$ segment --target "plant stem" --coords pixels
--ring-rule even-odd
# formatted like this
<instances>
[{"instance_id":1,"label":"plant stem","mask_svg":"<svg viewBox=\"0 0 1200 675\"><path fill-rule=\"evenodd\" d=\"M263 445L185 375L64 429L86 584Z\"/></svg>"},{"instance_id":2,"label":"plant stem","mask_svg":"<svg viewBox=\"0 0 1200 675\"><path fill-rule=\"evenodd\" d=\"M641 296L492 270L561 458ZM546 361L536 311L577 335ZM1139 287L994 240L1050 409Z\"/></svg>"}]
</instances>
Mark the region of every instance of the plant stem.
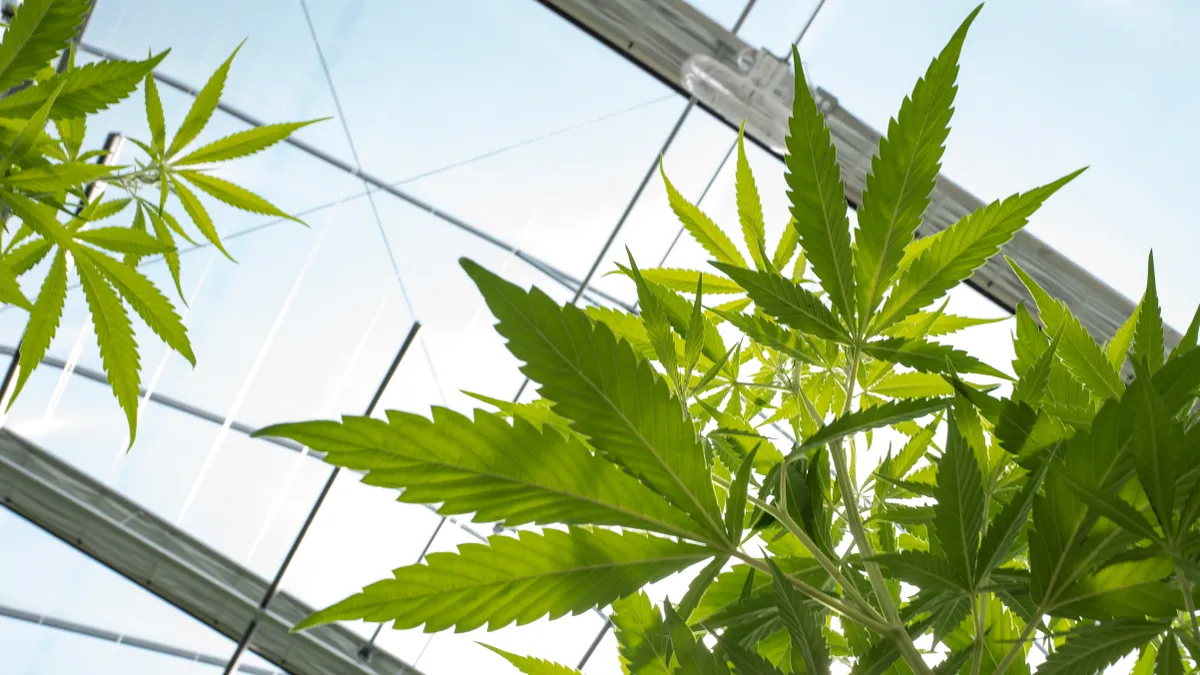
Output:
<instances>
[{"instance_id":1,"label":"plant stem","mask_svg":"<svg viewBox=\"0 0 1200 675\"><path fill-rule=\"evenodd\" d=\"M1001 661L997 665L992 674L993 675L1004 675L1013 662L1021 651L1024 644L1029 641L1040 620L1040 615L1035 615L1033 620L1027 621L1025 626L1020 636L1012 645Z\"/></svg>"},{"instance_id":2,"label":"plant stem","mask_svg":"<svg viewBox=\"0 0 1200 675\"><path fill-rule=\"evenodd\" d=\"M879 565L871 560L875 552L867 536L857 501L856 481L847 467L843 443L829 444L830 455L834 459L835 471L845 509L846 520L884 615L893 630L888 631L915 673L928 675L930 670L905 629L905 625L899 614ZM861 349L856 345L852 350L847 372L843 416L852 410L854 389L861 358Z\"/></svg>"},{"instance_id":3,"label":"plant stem","mask_svg":"<svg viewBox=\"0 0 1200 675\"><path fill-rule=\"evenodd\" d=\"M878 619L861 612L857 609L844 603L839 599L824 592L794 577L785 574L785 576L794 587L807 597L817 602L846 619L853 621L871 630L884 634L890 634L893 628ZM734 551L733 555L762 572L771 575L771 569L763 560L755 558L740 551Z\"/></svg>"},{"instance_id":4,"label":"plant stem","mask_svg":"<svg viewBox=\"0 0 1200 675\"><path fill-rule=\"evenodd\" d=\"M980 675L984 642L983 639L985 631L986 617L986 607L983 594L978 594L972 607L975 621L975 639L972 669L971 671L972 675Z\"/></svg>"},{"instance_id":5,"label":"plant stem","mask_svg":"<svg viewBox=\"0 0 1200 675\"><path fill-rule=\"evenodd\" d=\"M1185 605L1193 635L1196 640L1200 642L1200 624L1197 623L1196 613L1196 609L1192 593L1192 586L1190 581L1183 572L1177 569L1176 574L1179 580L1181 589L1184 599Z\"/></svg>"}]
</instances>

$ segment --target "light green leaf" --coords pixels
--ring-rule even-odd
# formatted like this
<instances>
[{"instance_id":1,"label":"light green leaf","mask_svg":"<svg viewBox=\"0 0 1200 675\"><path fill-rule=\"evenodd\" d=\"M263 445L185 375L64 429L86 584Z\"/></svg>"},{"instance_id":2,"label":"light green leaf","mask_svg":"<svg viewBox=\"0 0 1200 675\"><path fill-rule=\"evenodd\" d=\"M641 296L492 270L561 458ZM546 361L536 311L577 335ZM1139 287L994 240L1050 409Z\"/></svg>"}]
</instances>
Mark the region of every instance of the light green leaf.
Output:
<instances>
[{"instance_id":1,"label":"light green leaf","mask_svg":"<svg viewBox=\"0 0 1200 675\"><path fill-rule=\"evenodd\" d=\"M514 537L499 535L490 537L487 544L469 543L460 545L456 553L430 553L423 563L395 569L392 577L369 585L362 592L314 614L296 626L295 631L332 621L361 619L374 622L393 622L397 629L424 625L427 633L454 628L459 633L486 625L492 631L515 622L521 626L546 616L552 619L600 607L709 557L712 553L704 547L639 533L573 528L540 532L521 531Z\"/></svg>"},{"instance_id":2,"label":"light green leaf","mask_svg":"<svg viewBox=\"0 0 1200 675\"><path fill-rule=\"evenodd\" d=\"M1115 368L1111 365L1103 351L1070 311L1060 302L1052 298L1023 270L1009 258L1009 263L1036 301L1041 319L1049 332L1062 335L1058 353L1068 370L1102 399L1121 396L1125 387Z\"/></svg>"},{"instance_id":3,"label":"light green leaf","mask_svg":"<svg viewBox=\"0 0 1200 675\"><path fill-rule=\"evenodd\" d=\"M228 258L233 261L232 256L226 250L221 242L215 226L207 211L197 197L178 179L172 178L171 183L184 208L188 215L206 239L210 242ZM165 212L162 213L165 219Z\"/></svg>"},{"instance_id":4,"label":"light green leaf","mask_svg":"<svg viewBox=\"0 0 1200 675\"><path fill-rule=\"evenodd\" d=\"M776 273L755 271L713 261L713 266L720 270L740 285L762 311L773 316L781 322L809 334L842 342L849 342L850 338L846 329L816 295Z\"/></svg>"},{"instance_id":5,"label":"light green leaf","mask_svg":"<svg viewBox=\"0 0 1200 675\"><path fill-rule=\"evenodd\" d=\"M1156 663L1157 647L1152 643L1148 643L1143 646L1138 658L1133 667L1129 675L1154 675L1155 661Z\"/></svg>"},{"instance_id":6,"label":"light green leaf","mask_svg":"<svg viewBox=\"0 0 1200 675\"><path fill-rule=\"evenodd\" d=\"M406 503L439 505L437 511L445 516L472 513L478 522L502 522L508 526L557 523L620 526L691 538L699 527L666 500L590 450L576 435L565 435L549 424L540 428L519 417L510 425L502 416L476 409L472 419L445 408L433 407L432 420L410 413L388 410L387 421L346 415L341 422L317 421L276 425L257 431L254 435L290 438L322 453L329 463L365 473L363 483L401 490L398 499Z\"/></svg>"},{"instance_id":7,"label":"light green leaf","mask_svg":"<svg viewBox=\"0 0 1200 675\"><path fill-rule=\"evenodd\" d=\"M931 444L942 417L941 413L938 413L931 424L927 425L911 437L894 459L890 466L892 478L901 478L907 475L912 468L925 454Z\"/></svg>"},{"instance_id":8,"label":"light green leaf","mask_svg":"<svg viewBox=\"0 0 1200 675\"><path fill-rule=\"evenodd\" d=\"M777 270L783 271L785 266L790 262L796 251L799 241L798 231L790 221L785 226L781 235L772 258L772 265Z\"/></svg>"},{"instance_id":9,"label":"light green leaf","mask_svg":"<svg viewBox=\"0 0 1200 675\"><path fill-rule=\"evenodd\" d=\"M985 505L981 471L976 456L968 444L952 410L949 416L948 432L945 451L938 465L936 499L934 506L933 533L940 543L943 554L968 588L976 588L976 562L983 525Z\"/></svg>"},{"instance_id":10,"label":"light green leaf","mask_svg":"<svg viewBox=\"0 0 1200 675\"><path fill-rule=\"evenodd\" d=\"M898 278L881 310L872 321L872 333L878 333L940 298L999 251L1028 220L1047 198L1083 171L1079 170L1047 185L982 207L941 232L925 239L924 249Z\"/></svg>"},{"instance_id":11,"label":"light green leaf","mask_svg":"<svg viewBox=\"0 0 1200 675\"><path fill-rule=\"evenodd\" d=\"M55 125L61 142L66 152L65 159L75 161L86 161L86 158L80 156L80 151L86 135L86 117L56 120Z\"/></svg>"},{"instance_id":12,"label":"light green leaf","mask_svg":"<svg viewBox=\"0 0 1200 675\"><path fill-rule=\"evenodd\" d=\"M708 529L708 533L720 541L725 535L702 446L690 419L656 372L603 324L593 323L583 311L573 306L561 307L538 289L526 293L465 258L461 263L475 281L491 310L500 319L496 330L508 339L508 349L527 365L521 371L541 386L541 396L553 402L555 412L573 421L573 428L588 437L596 450L624 467Z\"/></svg>"},{"instance_id":13,"label":"light green leaf","mask_svg":"<svg viewBox=\"0 0 1200 675\"><path fill-rule=\"evenodd\" d=\"M30 192L38 192L51 193L83 185L109 176L114 171L113 167L104 165L78 162L48 164L27 169L5 177L0 181L10 187Z\"/></svg>"},{"instance_id":14,"label":"light green leaf","mask_svg":"<svg viewBox=\"0 0 1200 675\"><path fill-rule=\"evenodd\" d=\"M878 395L897 398L907 398L931 396L948 396L954 393L953 387L940 375L921 372L904 372L902 373L891 373L870 387L871 392Z\"/></svg>"},{"instance_id":15,"label":"light green leaf","mask_svg":"<svg viewBox=\"0 0 1200 675\"><path fill-rule=\"evenodd\" d=\"M1128 318L1116 332L1105 348L1106 357L1116 370L1122 368L1126 360L1133 342L1135 330L1139 318L1141 307L1139 303Z\"/></svg>"},{"instance_id":16,"label":"light green leaf","mask_svg":"<svg viewBox=\"0 0 1200 675\"><path fill-rule=\"evenodd\" d=\"M33 312L34 307L22 291L15 272L13 268L9 266L7 259L0 259L0 303L17 306Z\"/></svg>"},{"instance_id":17,"label":"light green leaf","mask_svg":"<svg viewBox=\"0 0 1200 675\"><path fill-rule=\"evenodd\" d=\"M33 78L38 71L46 67L56 54L67 47L90 8L90 3L85 0L26 0L18 5L15 15L5 28L3 39L0 43L0 91L6 91Z\"/></svg>"},{"instance_id":18,"label":"light green leaf","mask_svg":"<svg viewBox=\"0 0 1200 675\"><path fill-rule=\"evenodd\" d=\"M1084 617L1108 621L1114 617L1141 618L1147 616L1171 616L1183 604L1178 589L1173 589L1165 582L1175 571L1175 565L1167 557L1154 557L1145 559L1114 563L1081 578L1062 592L1053 610L1056 616Z\"/></svg>"},{"instance_id":19,"label":"light green leaf","mask_svg":"<svg viewBox=\"0 0 1200 675\"><path fill-rule=\"evenodd\" d=\"M956 568L939 556L923 551L902 551L895 553L885 553L877 555L872 559L884 567L889 573L890 577L912 584L923 590L939 592L961 593L969 591L968 583Z\"/></svg>"},{"instance_id":20,"label":"light green leaf","mask_svg":"<svg viewBox=\"0 0 1200 675\"><path fill-rule=\"evenodd\" d=\"M181 285L181 268L178 251L170 227L162 216L152 207L143 209L150 221L154 231L155 238L168 248L163 255L176 288L178 296L182 299L184 296Z\"/></svg>"},{"instance_id":21,"label":"light green leaf","mask_svg":"<svg viewBox=\"0 0 1200 675\"><path fill-rule=\"evenodd\" d=\"M911 241L930 202L953 112L959 56L967 31L981 7L977 7L961 25L915 86L911 95L904 100L897 115L889 124L886 136L881 140L867 177L860 207L857 213L859 230L855 242L855 264L859 312L866 317L877 308L897 270L905 248Z\"/></svg>"},{"instance_id":22,"label":"light green leaf","mask_svg":"<svg viewBox=\"0 0 1200 675\"><path fill-rule=\"evenodd\" d=\"M639 591L613 602L611 620L622 664L626 672L635 675L668 675L669 649L669 636L661 613L652 604L644 591Z\"/></svg>"},{"instance_id":23,"label":"light green leaf","mask_svg":"<svg viewBox=\"0 0 1200 675\"><path fill-rule=\"evenodd\" d=\"M75 237L77 241L81 241L116 252L144 256L165 253L173 248L143 231L127 227L110 226L89 229L79 232Z\"/></svg>"},{"instance_id":24,"label":"light green leaf","mask_svg":"<svg viewBox=\"0 0 1200 675\"><path fill-rule=\"evenodd\" d=\"M260 196L242 187L218 177L192 170L179 170L175 175L186 179L196 187L222 202L239 209L253 213L289 219L298 222L302 222L287 214Z\"/></svg>"},{"instance_id":25,"label":"light green leaf","mask_svg":"<svg viewBox=\"0 0 1200 675\"><path fill-rule=\"evenodd\" d=\"M48 101L54 100L48 117L54 120L83 117L104 109L128 97L147 74L166 56L165 52L143 61L105 61L88 64L59 73L48 79L0 100L0 117L17 118L28 116Z\"/></svg>"},{"instance_id":26,"label":"light green leaf","mask_svg":"<svg viewBox=\"0 0 1200 675\"><path fill-rule=\"evenodd\" d=\"M227 60L221 64L199 92L165 153L167 157L173 157L199 135L210 119L219 102L230 66L242 45L239 45Z\"/></svg>"},{"instance_id":27,"label":"light green leaf","mask_svg":"<svg viewBox=\"0 0 1200 675\"><path fill-rule=\"evenodd\" d=\"M1013 400L1024 401L1032 407L1036 407L1048 389L1051 371L1056 362L1056 354L1062 333L1058 333L1034 363L1020 378L1014 389L1012 396Z\"/></svg>"},{"instance_id":28,"label":"light green leaf","mask_svg":"<svg viewBox=\"0 0 1200 675\"><path fill-rule=\"evenodd\" d=\"M712 294L739 294L744 292L742 288L734 282L720 276L688 269L666 268L661 267L640 270L646 280L660 285L673 291L689 293L694 291L698 282L702 279L706 292Z\"/></svg>"},{"instance_id":29,"label":"light green leaf","mask_svg":"<svg viewBox=\"0 0 1200 675\"><path fill-rule=\"evenodd\" d=\"M494 652L503 658L525 675L583 675L576 669L546 660L526 656L520 656L484 643L477 643Z\"/></svg>"},{"instance_id":30,"label":"light green leaf","mask_svg":"<svg viewBox=\"0 0 1200 675\"><path fill-rule=\"evenodd\" d=\"M680 386L677 352L674 335L665 309L657 296L642 277L631 254L627 249L630 273L636 284L639 301L642 309L642 319L648 339L654 350L655 355L663 367L674 391L680 396L684 396Z\"/></svg>"},{"instance_id":31,"label":"light green leaf","mask_svg":"<svg viewBox=\"0 0 1200 675\"><path fill-rule=\"evenodd\" d=\"M675 188L666 177L665 170L660 160L660 170L667 192L669 205L680 220L684 227L701 246L718 260L745 268L745 260L727 235L706 215L697 207L688 202Z\"/></svg>"},{"instance_id":32,"label":"light green leaf","mask_svg":"<svg viewBox=\"0 0 1200 675\"><path fill-rule=\"evenodd\" d=\"M29 151L33 148L44 133L44 129L47 123L49 113L57 95L61 92L58 88L50 92L46 101L31 114L0 161L0 175L7 175L12 167L19 166L21 161ZM0 98L0 104L9 99Z\"/></svg>"},{"instance_id":33,"label":"light green leaf","mask_svg":"<svg viewBox=\"0 0 1200 675\"><path fill-rule=\"evenodd\" d=\"M689 381L694 370L699 361L703 351L705 331L705 320L703 314L703 283L700 279L697 283L695 300L693 304L693 313L685 335L685 355L684 370L682 377L684 382Z\"/></svg>"},{"instance_id":34,"label":"light green leaf","mask_svg":"<svg viewBox=\"0 0 1200 675\"><path fill-rule=\"evenodd\" d=\"M822 629L824 625L823 612L813 603L806 602L796 590L773 559L768 557L767 561L770 566L775 603L783 623L791 637L792 649L800 654L808 675L829 675L831 659Z\"/></svg>"},{"instance_id":35,"label":"light green leaf","mask_svg":"<svg viewBox=\"0 0 1200 675\"><path fill-rule=\"evenodd\" d=\"M131 447L135 438L140 389L140 359L131 324L125 308L105 277L88 257L76 257L75 261L86 302L90 311L98 342L103 366L115 396L127 417Z\"/></svg>"},{"instance_id":36,"label":"light green leaf","mask_svg":"<svg viewBox=\"0 0 1200 675\"><path fill-rule=\"evenodd\" d=\"M166 132L164 115L161 100L155 80L152 73L146 75L144 82L145 96L145 105L148 125L151 132L151 148L160 153L164 151L166 142L165 138Z\"/></svg>"},{"instance_id":37,"label":"light green leaf","mask_svg":"<svg viewBox=\"0 0 1200 675\"><path fill-rule=\"evenodd\" d=\"M740 542L746 518L746 507L748 486L754 463L754 458L758 448L753 448L741 462L741 464L731 482L725 507L727 512L725 518L729 541L734 542Z\"/></svg>"},{"instance_id":38,"label":"light green leaf","mask_svg":"<svg viewBox=\"0 0 1200 675\"><path fill-rule=\"evenodd\" d=\"M19 277L34 267L52 250L53 246L51 242L43 238L38 238L31 241L26 242L4 254L4 259L13 273Z\"/></svg>"},{"instance_id":39,"label":"light green leaf","mask_svg":"<svg viewBox=\"0 0 1200 675\"><path fill-rule=\"evenodd\" d=\"M884 335L891 337L918 338L940 336L954 333L967 328L995 323L1007 320L1007 317L993 318L979 318L967 317L949 314L920 311L912 314L883 331Z\"/></svg>"},{"instance_id":40,"label":"light green leaf","mask_svg":"<svg viewBox=\"0 0 1200 675\"><path fill-rule=\"evenodd\" d=\"M684 596L676 607L682 618L688 620L699 604L705 593L715 580L729 560L730 556L726 555L720 555L712 559L692 580Z\"/></svg>"},{"instance_id":41,"label":"light green leaf","mask_svg":"<svg viewBox=\"0 0 1200 675\"><path fill-rule=\"evenodd\" d=\"M819 112L804 75L801 59L794 46L795 94L787 139L786 174L793 226L797 229L801 246L832 303L847 325L855 326L855 287L851 245L851 237L844 186L834 146L823 115Z\"/></svg>"},{"instance_id":42,"label":"light green leaf","mask_svg":"<svg viewBox=\"0 0 1200 675\"><path fill-rule=\"evenodd\" d=\"M496 407L502 417L509 419L520 418L531 424L536 428L541 429L548 426L557 430L564 435L572 435L569 421L553 412L549 402L541 399L525 403L514 403L510 401L495 398L462 389L462 393L475 399Z\"/></svg>"},{"instance_id":43,"label":"light green leaf","mask_svg":"<svg viewBox=\"0 0 1200 675\"><path fill-rule=\"evenodd\" d=\"M849 435L887 426L903 421L915 419L944 409L954 400L949 398L913 398L885 402L878 405L845 414L833 420L803 442L800 450L806 450L837 441Z\"/></svg>"},{"instance_id":44,"label":"light green leaf","mask_svg":"<svg viewBox=\"0 0 1200 675\"><path fill-rule=\"evenodd\" d=\"M185 327L180 317L170 302L157 287L138 271L101 252L84 248L76 248L75 258L80 267L84 267L84 261L102 275L153 331L170 347L179 353L194 366L196 362Z\"/></svg>"},{"instance_id":45,"label":"light green leaf","mask_svg":"<svg viewBox=\"0 0 1200 675\"><path fill-rule=\"evenodd\" d=\"M735 194L739 218L743 235L752 259L758 269L763 269L766 260L765 227L762 207L757 188L744 148L744 122L739 130L737 145L738 152L735 176Z\"/></svg>"},{"instance_id":46,"label":"light green leaf","mask_svg":"<svg viewBox=\"0 0 1200 675\"><path fill-rule=\"evenodd\" d=\"M596 306L590 306L585 309L585 313L594 321L605 324L618 338L627 342L647 359L656 359L656 354L647 334L642 319L637 315L620 310Z\"/></svg>"},{"instance_id":47,"label":"light green leaf","mask_svg":"<svg viewBox=\"0 0 1200 675\"><path fill-rule=\"evenodd\" d=\"M1149 366L1149 373L1152 374L1160 368L1164 361L1164 335L1163 322L1155 282L1153 253L1151 253L1148 260L1147 281L1145 293L1139 305L1140 310L1135 332L1133 348L1135 358L1142 360Z\"/></svg>"},{"instance_id":48,"label":"light green leaf","mask_svg":"<svg viewBox=\"0 0 1200 675\"><path fill-rule=\"evenodd\" d=\"M783 327L760 315L749 315L726 312L714 309L713 313L727 321L761 346L777 350L792 357L813 365L821 365L821 360L812 345L803 335Z\"/></svg>"},{"instance_id":49,"label":"light green leaf","mask_svg":"<svg viewBox=\"0 0 1200 675\"><path fill-rule=\"evenodd\" d=\"M234 133L205 145L172 162L172 164L182 166L211 163L231 160L255 154L284 140L297 130L321 120L310 120L300 122L269 124Z\"/></svg>"},{"instance_id":50,"label":"light green leaf","mask_svg":"<svg viewBox=\"0 0 1200 675\"><path fill-rule=\"evenodd\" d=\"M862 348L865 354L877 359L909 367L922 372L946 374L959 373L974 373L1006 379L1011 379L1007 375L960 350L941 344L912 339L898 338L887 338L867 343Z\"/></svg>"},{"instance_id":51,"label":"light green leaf","mask_svg":"<svg viewBox=\"0 0 1200 675\"><path fill-rule=\"evenodd\" d=\"M10 409L34 369L41 364L51 341L57 332L65 303L67 287L67 264L65 251L59 249L52 263L34 304L22 339L19 358L19 370L13 392L8 404Z\"/></svg>"}]
</instances>

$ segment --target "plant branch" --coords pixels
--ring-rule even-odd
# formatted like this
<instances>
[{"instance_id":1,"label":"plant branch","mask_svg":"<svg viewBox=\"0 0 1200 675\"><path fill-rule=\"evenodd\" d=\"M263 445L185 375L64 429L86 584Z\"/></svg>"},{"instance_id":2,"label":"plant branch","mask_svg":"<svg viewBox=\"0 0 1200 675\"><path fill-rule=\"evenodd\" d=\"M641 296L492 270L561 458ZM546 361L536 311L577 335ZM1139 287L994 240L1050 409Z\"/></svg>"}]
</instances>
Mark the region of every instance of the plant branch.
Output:
<instances>
[{"instance_id":1,"label":"plant branch","mask_svg":"<svg viewBox=\"0 0 1200 675\"><path fill-rule=\"evenodd\" d=\"M1192 585L1183 572L1177 568L1176 575L1179 581L1194 640L1195 639L1200 643L1200 625L1197 621L1195 604L1192 593Z\"/></svg>"},{"instance_id":2,"label":"plant branch","mask_svg":"<svg viewBox=\"0 0 1200 675\"><path fill-rule=\"evenodd\" d=\"M847 522L884 616L893 630L888 631L915 673L928 675L930 670L905 628L879 565L871 560L875 552L867 536L857 501L856 483L847 466L843 442L829 444L830 454L834 461L836 476L842 496ZM846 378L846 396L842 414L851 413L855 383L861 359L861 349L856 345L852 350Z\"/></svg>"}]
</instances>

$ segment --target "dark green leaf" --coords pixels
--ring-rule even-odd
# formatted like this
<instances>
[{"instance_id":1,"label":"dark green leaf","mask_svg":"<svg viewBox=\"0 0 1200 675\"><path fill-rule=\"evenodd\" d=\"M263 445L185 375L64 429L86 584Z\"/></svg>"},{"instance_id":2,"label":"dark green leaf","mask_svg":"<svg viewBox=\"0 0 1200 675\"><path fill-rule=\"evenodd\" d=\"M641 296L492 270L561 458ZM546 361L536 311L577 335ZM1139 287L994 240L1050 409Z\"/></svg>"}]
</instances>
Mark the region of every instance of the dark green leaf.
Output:
<instances>
[{"instance_id":1,"label":"dark green leaf","mask_svg":"<svg viewBox=\"0 0 1200 675\"><path fill-rule=\"evenodd\" d=\"M754 458L758 447L752 449L742 462L731 482L726 503L726 525L729 541L734 542L740 542L746 516L746 506L748 486L752 471Z\"/></svg>"},{"instance_id":2,"label":"dark green leaf","mask_svg":"<svg viewBox=\"0 0 1200 675\"><path fill-rule=\"evenodd\" d=\"M849 342L849 334L833 314L816 295L776 273L770 272L759 272L714 261L713 266L722 271L741 286L760 309L778 320L803 332L824 338L844 342Z\"/></svg>"},{"instance_id":3,"label":"dark green leaf","mask_svg":"<svg viewBox=\"0 0 1200 675\"><path fill-rule=\"evenodd\" d=\"M821 361L810 342L801 335L779 325L763 316L734 313L714 309L713 313L727 321L740 330L749 338L763 347L777 350L791 357L813 365L820 365Z\"/></svg>"},{"instance_id":4,"label":"dark green leaf","mask_svg":"<svg viewBox=\"0 0 1200 675\"><path fill-rule=\"evenodd\" d=\"M976 562L983 524L985 504L981 473L976 457L963 436L953 410L949 417L946 448L937 470L937 500L933 507L934 513L933 533L939 540L943 554L969 588L974 588L976 581Z\"/></svg>"},{"instance_id":5,"label":"dark green leaf","mask_svg":"<svg viewBox=\"0 0 1200 675\"><path fill-rule=\"evenodd\" d=\"M981 542L978 555L975 578L985 582L993 570L1009 560L1010 550L1028 521L1032 508L1033 501L1041 485L1045 472L1044 467L1027 477L1021 489L993 520Z\"/></svg>"},{"instance_id":6,"label":"dark green leaf","mask_svg":"<svg viewBox=\"0 0 1200 675\"><path fill-rule=\"evenodd\" d=\"M1156 289L1153 253L1151 253L1148 262L1146 291L1139 305L1139 313L1134 337L1133 350L1135 358L1146 363L1151 374L1158 370L1164 362L1164 332L1160 306Z\"/></svg>"},{"instance_id":7,"label":"dark green leaf","mask_svg":"<svg viewBox=\"0 0 1200 675\"><path fill-rule=\"evenodd\" d=\"M1173 360L1183 355L1196 348L1198 339L1200 336L1200 306L1198 306L1189 325L1187 330L1181 339L1179 343L1171 353L1169 360Z\"/></svg>"},{"instance_id":8,"label":"dark green leaf","mask_svg":"<svg viewBox=\"0 0 1200 675\"><path fill-rule=\"evenodd\" d=\"M1186 671L1183 664L1178 643L1173 634L1168 633L1163 642L1158 649L1155 665L1154 675L1185 675Z\"/></svg>"},{"instance_id":9,"label":"dark green leaf","mask_svg":"<svg viewBox=\"0 0 1200 675\"><path fill-rule=\"evenodd\" d=\"M822 612L802 598L773 559L768 558L767 562L770 566L776 606L782 620L792 639L792 649L801 655L808 675L829 675L831 658L822 630L824 625Z\"/></svg>"},{"instance_id":10,"label":"dark green leaf","mask_svg":"<svg viewBox=\"0 0 1200 675\"><path fill-rule=\"evenodd\" d=\"M872 559L887 569L891 577L915 585L924 591L961 592L970 590L965 580L957 569L944 559L927 552L914 550L894 553L882 553Z\"/></svg>"},{"instance_id":11,"label":"dark green leaf","mask_svg":"<svg viewBox=\"0 0 1200 675\"><path fill-rule=\"evenodd\" d=\"M729 560L729 556L724 555L716 557L700 571L690 584L685 594L677 606L677 611L685 620L689 620L692 614L698 606L705 593Z\"/></svg>"},{"instance_id":12,"label":"dark green leaf","mask_svg":"<svg viewBox=\"0 0 1200 675\"><path fill-rule=\"evenodd\" d=\"M673 653L679 663L673 675L729 675L729 670L724 661L710 652L703 642L697 640L688 626L669 603L665 607L665 620L670 636Z\"/></svg>"},{"instance_id":13,"label":"dark green leaf","mask_svg":"<svg viewBox=\"0 0 1200 675\"><path fill-rule=\"evenodd\" d=\"M878 359L912 368L921 372L945 374L952 373L973 373L1008 379L1007 375L963 352L946 345L914 339L896 338L888 338L867 343L863 347L863 353Z\"/></svg>"},{"instance_id":14,"label":"dark green leaf","mask_svg":"<svg viewBox=\"0 0 1200 675\"><path fill-rule=\"evenodd\" d=\"M1167 628L1167 625L1139 620L1121 620L1092 625L1080 624L1071 629L1061 647L1054 651L1037 670L1037 675L1096 675L1125 655L1149 641Z\"/></svg>"}]
</instances>

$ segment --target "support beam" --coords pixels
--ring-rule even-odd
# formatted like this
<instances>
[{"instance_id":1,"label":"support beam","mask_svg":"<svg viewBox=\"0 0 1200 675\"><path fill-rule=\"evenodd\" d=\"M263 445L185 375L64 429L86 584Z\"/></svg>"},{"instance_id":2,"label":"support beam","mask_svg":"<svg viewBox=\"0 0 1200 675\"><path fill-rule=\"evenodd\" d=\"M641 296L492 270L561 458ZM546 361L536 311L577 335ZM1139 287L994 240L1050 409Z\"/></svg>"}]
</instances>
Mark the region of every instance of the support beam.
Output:
<instances>
[{"instance_id":1,"label":"support beam","mask_svg":"<svg viewBox=\"0 0 1200 675\"><path fill-rule=\"evenodd\" d=\"M707 55L736 70L738 53L751 46L682 0L539 0L543 5L601 41L673 89L687 96L681 81L682 63L693 55ZM1134 303L1029 233L1019 232L1001 252L1015 260L1052 295L1065 301L1082 323L1099 341L1109 339L1134 309ZM815 93L829 125L842 168L848 203L855 207L860 203L866 176L881 134L838 105L835 95L818 88ZM939 177L932 202L917 236L928 236L946 228L985 203L943 175ZM967 284L1010 312L1030 296L1000 255L981 267ZM1169 346L1178 343L1180 334L1168 327L1165 332ZM705 108L736 130L741 120L724 119L719 111ZM772 154L783 159L763 143L757 143Z\"/></svg>"},{"instance_id":2,"label":"support beam","mask_svg":"<svg viewBox=\"0 0 1200 675\"><path fill-rule=\"evenodd\" d=\"M253 649L267 660L296 675L420 675L418 671L384 651L374 650L369 661L356 656L367 641L349 629L334 623L294 634L289 629L314 610L287 593L279 593L266 611L257 606L268 590L268 582L119 494L7 430L0 430L0 503L232 639L239 640L253 621L258 623Z\"/></svg>"}]
</instances>

